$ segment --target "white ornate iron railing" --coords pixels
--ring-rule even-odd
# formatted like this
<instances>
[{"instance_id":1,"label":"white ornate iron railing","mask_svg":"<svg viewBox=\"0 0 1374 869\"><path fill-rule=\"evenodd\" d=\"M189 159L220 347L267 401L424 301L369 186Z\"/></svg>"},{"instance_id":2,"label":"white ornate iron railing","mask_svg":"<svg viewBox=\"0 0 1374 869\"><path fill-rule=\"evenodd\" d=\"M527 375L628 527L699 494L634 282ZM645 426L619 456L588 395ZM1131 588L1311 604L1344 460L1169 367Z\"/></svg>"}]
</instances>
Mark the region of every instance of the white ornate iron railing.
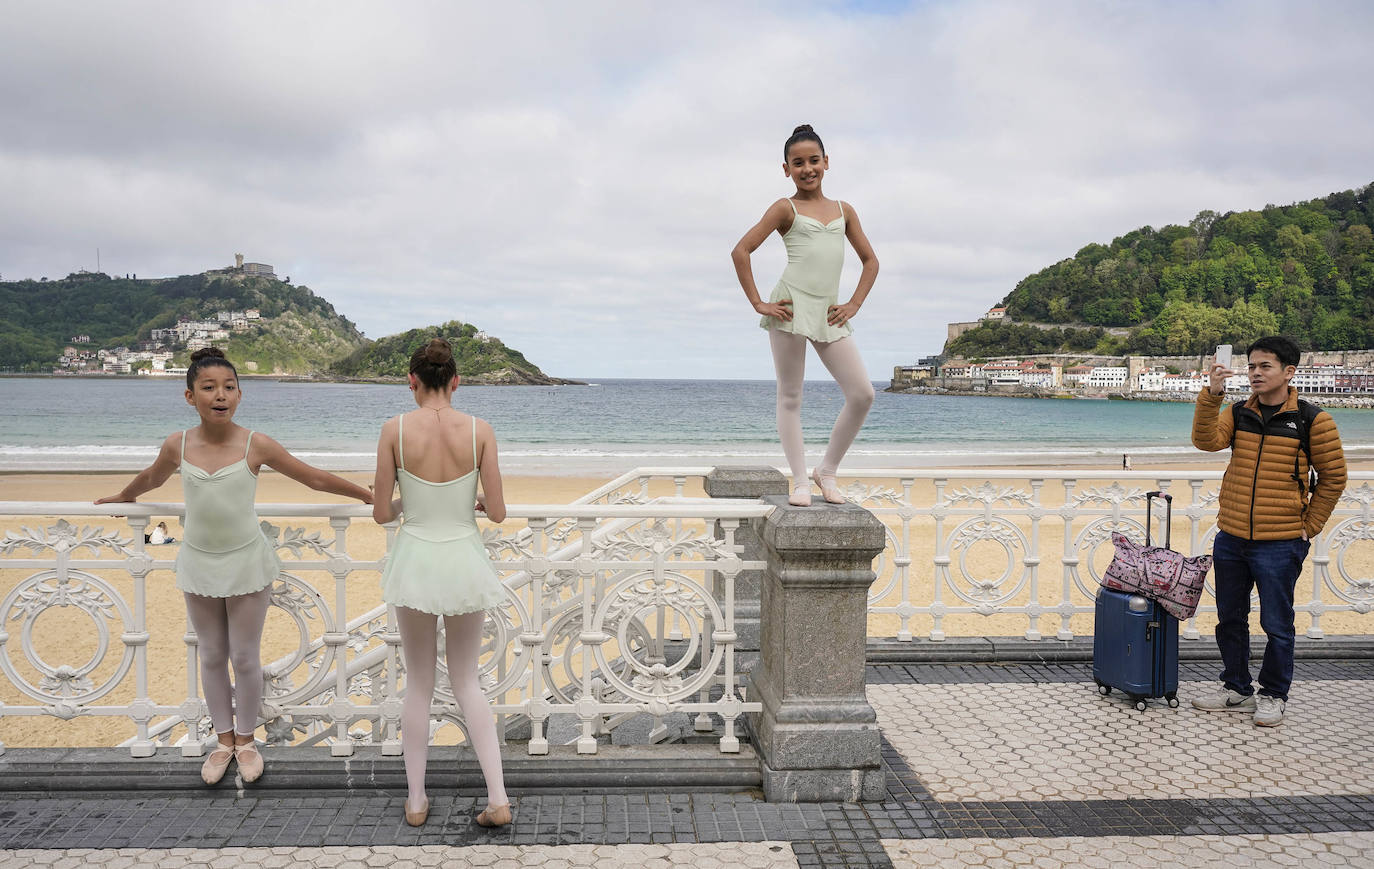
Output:
<instances>
[{"instance_id":1,"label":"white ornate iron railing","mask_svg":"<svg viewBox=\"0 0 1374 869\"><path fill-rule=\"evenodd\" d=\"M511 594L507 606L488 620L482 673L506 735L526 739L531 755L548 751L550 722L567 722L579 752L595 752L598 738L632 717L648 713L660 722L673 713L688 713L694 730L719 731L721 751L737 751L734 722L758 704L745 703L735 672L734 577L766 565L741 558L733 536L740 522L763 516L771 508L746 501L691 499L710 467L637 468L568 505L513 506L510 517L526 524L512 533L487 530L485 539ZM1157 488L1175 495L1173 548L1193 554L1211 550L1220 472L927 469L865 469L844 477L848 495L883 519L889 536L870 595L870 636L940 640L963 633L982 635L990 617L1020 620L1026 639L1070 639L1088 626L1098 577L1110 559L1112 530L1144 539L1144 494ZM176 703L151 696L149 683L148 574L173 566L141 543L150 515L180 515L180 504L0 503L0 516L59 517L53 525L7 533L0 546L0 665L9 680L0 716L105 716L130 720L137 734L125 743L138 756L176 740L185 754L199 754L208 725L198 693L194 635L185 630L186 699ZM384 606L359 604L355 575L369 575L372 602L381 561L350 552L350 529L376 530L365 507L263 504L259 515L320 525L273 528L286 567L273 595L296 635L286 652L268 663L264 718L271 741L329 745L336 755L349 755L355 742L380 742L384 753L399 753L401 663L398 633ZM1308 617L1306 636L1320 639L1325 614L1355 614L1362 634L1374 632L1374 509L1374 473L1358 472L1312 551L1295 609ZM94 623L89 656L58 664L36 648L35 625L41 615L70 608ZM461 717L441 678L433 714L438 722L461 724ZM126 514L130 535L67 521L79 517L109 518ZM1201 637L1196 617L1181 632L1188 639ZM1215 617L1206 596L1198 618ZM670 481L674 495L652 499Z\"/></svg>"},{"instance_id":2,"label":"white ornate iron railing","mask_svg":"<svg viewBox=\"0 0 1374 869\"><path fill-rule=\"evenodd\" d=\"M489 528L483 537L508 590L508 601L487 619L480 672L505 734L527 738L529 754L547 753L551 720L572 720L578 753L595 753L599 737L626 720L646 713L660 723L671 714L687 713L694 731L719 734L720 751L737 752L736 720L759 704L745 702L735 667L734 578L764 564L741 559L734 535L741 522L767 514L766 505L673 497L648 500L646 478L637 492L606 486L570 505L513 505L508 520L525 520L513 534ZM60 517L51 525L8 532L0 542L0 665L10 682L0 719L13 716L105 716L131 720L136 735L125 743L136 757L176 741L187 755L201 754L209 723L197 690L196 637L185 629L187 693L179 704L152 694L149 677L148 595L170 593L170 578L150 588L148 574L174 567L142 542L151 516L182 515L182 504L0 503L0 517ZM329 743L333 755L350 755L356 742L378 742L384 753L399 753L400 689L404 672L394 620L382 604L357 613L360 596L376 602L376 577L383 561L350 553L350 529L380 534L365 506L261 505L258 510L283 559L283 572L273 589L274 612L285 613L296 637L288 652L265 665L263 717L270 742ZM60 637L39 652L35 626L42 616L60 611L83 614L94 626L88 657ZM433 715L439 721L461 725L461 716L441 677ZM127 515L128 532L72 523L89 516L105 520ZM327 522L328 529L270 525L270 521ZM369 595L359 595L356 574L370 575Z\"/></svg>"},{"instance_id":3,"label":"white ornate iron railing","mask_svg":"<svg viewBox=\"0 0 1374 869\"><path fill-rule=\"evenodd\" d=\"M1069 640L1089 626L1099 577L1112 557L1111 532L1117 530L1137 541L1144 540L1145 492L1160 490L1174 494L1173 547L1190 555L1211 552L1221 471L1179 469L1138 471L1046 469L873 468L840 474L846 495L878 516L888 528L888 547L875 565L877 577L869 595L869 636L913 641L918 621L926 638L936 641L960 635L986 635L987 617L1022 617L1024 638ZM1368 616L1374 607L1374 472L1351 472L1347 489L1322 534L1315 540L1294 609L1307 616L1306 637L1321 639L1323 615L1337 613ZM702 468L640 468L603 487L606 492L646 486L653 479L691 480L710 472ZM1215 620L1214 590L1210 580L1197 616L1182 627L1182 637L1200 640L1199 620ZM1359 632L1374 633L1374 617L1360 619ZM966 617L953 631L945 628L957 617ZM1000 553L1000 559L975 551L981 548ZM1057 561L1058 571L1045 578L1041 568L1053 569ZM1059 619L1045 632L1040 621Z\"/></svg>"},{"instance_id":4,"label":"white ornate iron railing","mask_svg":"<svg viewBox=\"0 0 1374 869\"><path fill-rule=\"evenodd\" d=\"M888 547L876 568L879 576L870 593L870 635L885 633L874 622L896 618L896 640L913 640L913 621L925 617L930 626L926 634L933 641L946 639L945 621L955 615L1024 615L1026 640L1045 638L1040 620L1050 618L1049 635L1062 641L1074 638L1073 618L1090 616L1100 575L1111 559L1113 530L1141 542L1145 537L1145 493L1158 490L1174 494L1173 548L1190 555L1211 552L1221 471L1132 471L925 469L865 469L846 476L846 495L880 517L888 527ZM1295 610L1309 616L1306 637L1322 638L1322 615L1339 612L1366 615L1374 610L1374 553L1357 551L1374 541L1372 472L1355 472L1323 533L1313 543L1306 581L1300 580ZM1199 639L1198 618L1215 619L1214 590L1209 580L1199 614L1182 627L1181 636ZM978 548L1000 550L1001 558L975 557ZM1058 561L1057 575L1041 577L1042 566L1051 570ZM1162 525L1155 526L1155 543L1164 535ZM1361 632L1374 634L1374 617ZM917 486L932 487L918 498Z\"/></svg>"}]
</instances>

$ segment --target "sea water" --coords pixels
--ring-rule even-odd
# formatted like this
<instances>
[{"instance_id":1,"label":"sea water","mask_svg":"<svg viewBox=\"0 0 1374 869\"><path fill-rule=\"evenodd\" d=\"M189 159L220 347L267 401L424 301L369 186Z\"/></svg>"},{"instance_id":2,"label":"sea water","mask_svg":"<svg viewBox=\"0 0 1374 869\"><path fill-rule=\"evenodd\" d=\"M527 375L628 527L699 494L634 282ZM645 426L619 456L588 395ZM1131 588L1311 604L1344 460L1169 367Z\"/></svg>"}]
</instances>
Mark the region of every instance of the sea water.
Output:
<instances>
[{"instance_id":1,"label":"sea water","mask_svg":"<svg viewBox=\"0 0 1374 869\"><path fill-rule=\"evenodd\" d=\"M455 407L491 421L498 435L502 468L510 473L612 475L639 466L782 465L785 461L775 434L773 381L667 380L601 380L586 386L520 387L463 386L454 396ZM978 467L990 464L1118 466L1123 452L1136 461L1206 459L1188 442L1194 405L1184 402L1101 401L893 394L879 391L866 423L843 467ZM151 462L163 437L197 423L196 414L184 399L184 383L171 377L106 378L0 378L0 471L137 469ZM415 406L404 384L319 383L249 378L235 421L273 436L301 459L334 470L372 469L378 430L385 419ZM822 456L829 429L844 399L833 381L809 381L805 386L802 415L809 463ZM1374 452L1374 410L1333 409L1348 455Z\"/></svg>"}]
</instances>

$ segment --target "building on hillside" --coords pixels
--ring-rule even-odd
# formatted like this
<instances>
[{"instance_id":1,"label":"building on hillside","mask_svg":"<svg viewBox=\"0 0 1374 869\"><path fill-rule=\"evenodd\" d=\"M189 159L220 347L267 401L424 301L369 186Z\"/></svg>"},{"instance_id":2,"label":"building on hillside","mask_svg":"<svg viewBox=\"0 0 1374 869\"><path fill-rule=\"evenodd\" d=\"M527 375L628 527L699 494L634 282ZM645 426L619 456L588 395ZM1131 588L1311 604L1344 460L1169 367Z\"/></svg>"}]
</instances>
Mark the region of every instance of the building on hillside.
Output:
<instances>
[{"instance_id":1,"label":"building on hillside","mask_svg":"<svg viewBox=\"0 0 1374 869\"><path fill-rule=\"evenodd\" d=\"M934 368L929 365L906 365L904 366L895 366L892 381L894 385L911 386L929 382L934 374Z\"/></svg>"},{"instance_id":2,"label":"building on hillside","mask_svg":"<svg viewBox=\"0 0 1374 869\"><path fill-rule=\"evenodd\" d=\"M1337 366L1299 366L1291 382L1300 392L1308 394L1332 394L1336 393Z\"/></svg>"},{"instance_id":3,"label":"building on hillside","mask_svg":"<svg viewBox=\"0 0 1374 869\"><path fill-rule=\"evenodd\" d=\"M1335 382L1335 392L1340 393L1374 393L1374 370L1367 369L1360 367L1348 367L1342 366L1336 368L1334 372Z\"/></svg>"},{"instance_id":4,"label":"building on hillside","mask_svg":"<svg viewBox=\"0 0 1374 869\"><path fill-rule=\"evenodd\" d=\"M1006 316L1007 307L994 307L989 309L983 319L986 320L1003 320Z\"/></svg>"},{"instance_id":5,"label":"building on hillside","mask_svg":"<svg viewBox=\"0 0 1374 869\"><path fill-rule=\"evenodd\" d=\"M1020 385L1022 381L1022 374L1024 370L1019 360L999 360L983 365L983 375L986 379L989 386L1001 386Z\"/></svg>"},{"instance_id":6,"label":"building on hillside","mask_svg":"<svg viewBox=\"0 0 1374 869\"><path fill-rule=\"evenodd\" d=\"M960 359L941 365L940 372L942 376L956 378L983 378L983 366L979 364Z\"/></svg>"},{"instance_id":7,"label":"building on hillside","mask_svg":"<svg viewBox=\"0 0 1374 869\"><path fill-rule=\"evenodd\" d=\"M1090 388L1103 389L1119 389L1124 387L1127 381L1128 371L1127 366L1095 366L1086 380L1086 386Z\"/></svg>"},{"instance_id":8,"label":"building on hillside","mask_svg":"<svg viewBox=\"0 0 1374 869\"><path fill-rule=\"evenodd\" d=\"M1049 389L1058 387L1062 380L1062 367L1054 365L1035 365L1034 367L1023 369L1021 373L1021 385L1032 388Z\"/></svg>"},{"instance_id":9,"label":"building on hillside","mask_svg":"<svg viewBox=\"0 0 1374 869\"><path fill-rule=\"evenodd\" d=\"M1164 391L1164 379L1168 372L1162 366L1153 366L1138 372L1135 388L1140 391Z\"/></svg>"},{"instance_id":10,"label":"building on hillside","mask_svg":"<svg viewBox=\"0 0 1374 869\"><path fill-rule=\"evenodd\" d=\"M1093 366L1089 365L1075 365L1063 369L1062 381L1065 386L1077 387L1083 385L1093 370Z\"/></svg>"}]
</instances>

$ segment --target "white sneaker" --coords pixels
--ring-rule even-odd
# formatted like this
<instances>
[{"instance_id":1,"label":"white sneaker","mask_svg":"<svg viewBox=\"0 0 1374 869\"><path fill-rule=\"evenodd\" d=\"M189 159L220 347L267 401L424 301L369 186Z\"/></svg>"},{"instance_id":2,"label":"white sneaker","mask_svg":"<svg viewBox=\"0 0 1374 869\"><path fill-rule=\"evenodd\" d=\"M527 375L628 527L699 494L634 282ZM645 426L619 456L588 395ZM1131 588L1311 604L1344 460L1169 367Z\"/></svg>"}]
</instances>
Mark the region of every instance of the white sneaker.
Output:
<instances>
[{"instance_id":1,"label":"white sneaker","mask_svg":"<svg viewBox=\"0 0 1374 869\"><path fill-rule=\"evenodd\" d=\"M1265 695L1259 695L1253 721L1256 726L1271 727L1281 725L1286 705L1286 701L1276 697Z\"/></svg>"},{"instance_id":2,"label":"white sneaker","mask_svg":"<svg viewBox=\"0 0 1374 869\"><path fill-rule=\"evenodd\" d=\"M1191 705L1195 708L1206 711L1243 712L1254 713L1258 705L1254 695L1243 695L1224 687L1191 699Z\"/></svg>"}]
</instances>

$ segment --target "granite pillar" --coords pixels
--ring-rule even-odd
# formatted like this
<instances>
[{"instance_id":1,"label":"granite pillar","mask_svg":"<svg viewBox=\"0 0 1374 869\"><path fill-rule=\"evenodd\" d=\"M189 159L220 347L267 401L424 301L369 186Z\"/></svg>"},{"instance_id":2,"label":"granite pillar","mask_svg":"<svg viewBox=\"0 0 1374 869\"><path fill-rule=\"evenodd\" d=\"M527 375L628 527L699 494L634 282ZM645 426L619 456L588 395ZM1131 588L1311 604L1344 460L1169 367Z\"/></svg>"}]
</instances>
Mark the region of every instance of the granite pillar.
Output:
<instances>
[{"instance_id":1,"label":"granite pillar","mask_svg":"<svg viewBox=\"0 0 1374 869\"><path fill-rule=\"evenodd\" d=\"M867 637L867 592L875 577L871 562L885 547L884 525L872 513L854 504L791 507L784 493L763 498L777 509L762 521L760 539L767 562L761 589L761 659L750 675L749 699L761 702L763 711L747 717L752 739L760 759L765 797L771 801L839 801L882 800L886 792L876 714L865 695L865 652Z\"/></svg>"},{"instance_id":2,"label":"granite pillar","mask_svg":"<svg viewBox=\"0 0 1374 869\"><path fill-rule=\"evenodd\" d=\"M735 597L736 671L742 675L752 671L758 662L760 645L760 594L763 570L742 570L734 580ZM708 497L739 499L755 501L767 495L786 495L789 491L787 478L773 467L716 467L703 480ZM759 535L762 519L743 520L734 535L735 543L741 546L740 559L760 561L766 557ZM723 580L716 576L713 591L720 600L723 596ZM718 540L724 537L723 530L717 528L714 534Z\"/></svg>"}]
</instances>

